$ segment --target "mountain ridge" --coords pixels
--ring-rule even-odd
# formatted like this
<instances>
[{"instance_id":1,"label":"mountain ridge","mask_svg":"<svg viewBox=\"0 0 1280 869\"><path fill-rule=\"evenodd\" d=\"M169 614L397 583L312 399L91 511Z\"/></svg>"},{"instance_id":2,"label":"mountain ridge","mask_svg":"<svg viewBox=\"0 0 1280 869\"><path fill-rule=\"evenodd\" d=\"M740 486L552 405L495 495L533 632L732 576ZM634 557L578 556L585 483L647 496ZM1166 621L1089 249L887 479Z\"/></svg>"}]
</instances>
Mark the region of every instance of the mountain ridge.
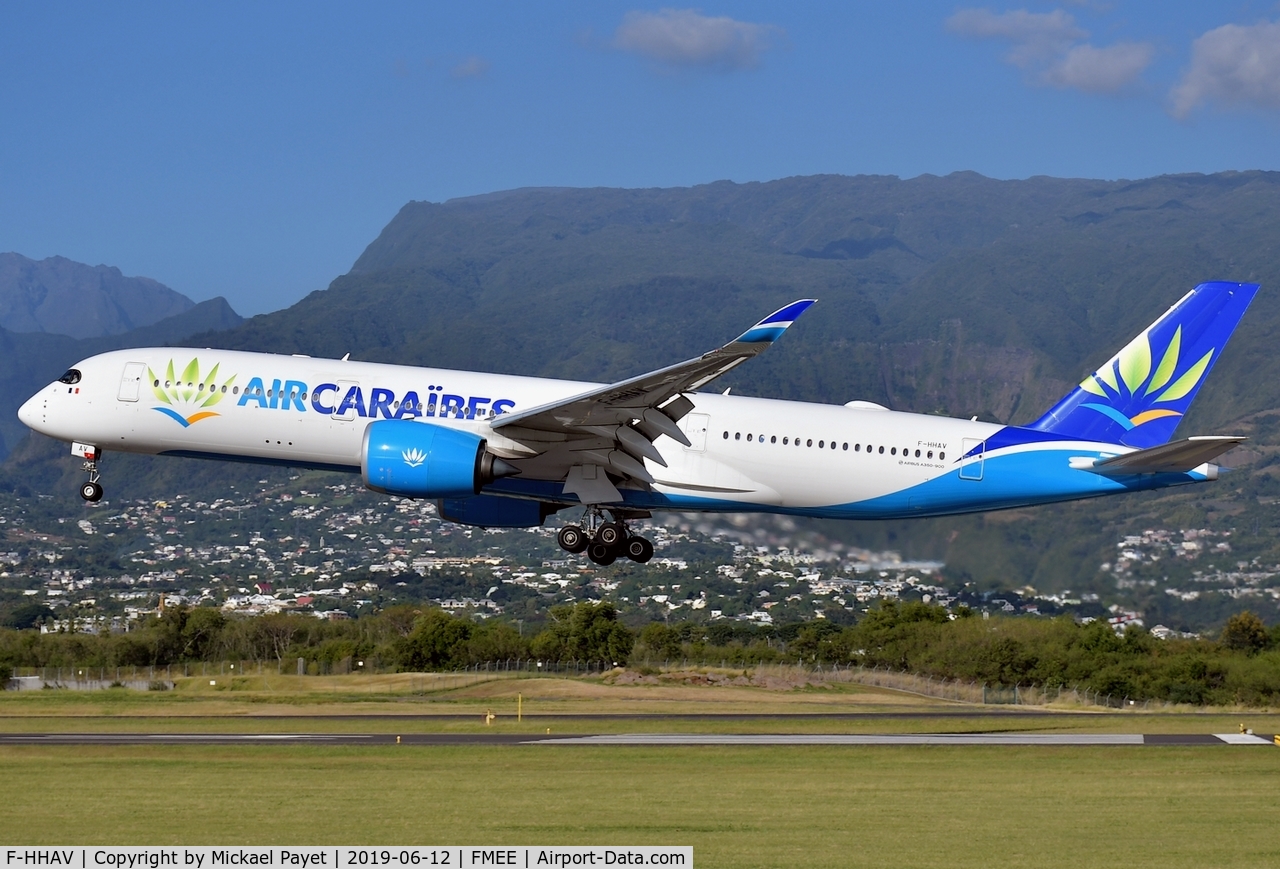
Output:
<instances>
[{"instance_id":1,"label":"mountain ridge","mask_svg":"<svg viewBox=\"0 0 1280 869\"><path fill-rule=\"evenodd\" d=\"M0 253L0 327L12 332L61 334L80 339L120 334L181 314L196 305L191 299L150 278L125 276L118 267L104 265L90 266L57 255L37 261L13 252Z\"/></svg>"}]
</instances>

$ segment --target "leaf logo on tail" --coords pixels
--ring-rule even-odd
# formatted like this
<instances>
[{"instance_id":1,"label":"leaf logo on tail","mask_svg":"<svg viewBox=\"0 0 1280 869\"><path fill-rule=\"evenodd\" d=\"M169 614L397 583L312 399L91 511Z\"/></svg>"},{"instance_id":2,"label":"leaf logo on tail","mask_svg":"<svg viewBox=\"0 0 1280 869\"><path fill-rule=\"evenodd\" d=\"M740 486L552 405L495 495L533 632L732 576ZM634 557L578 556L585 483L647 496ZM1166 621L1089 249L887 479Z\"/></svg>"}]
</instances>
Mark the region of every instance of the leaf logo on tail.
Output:
<instances>
[{"instance_id":1,"label":"leaf logo on tail","mask_svg":"<svg viewBox=\"0 0 1280 869\"><path fill-rule=\"evenodd\" d=\"M1086 402L1082 406L1102 414L1128 430L1161 418L1182 416L1183 411L1167 406L1184 398L1194 391L1207 370L1217 348L1213 348L1184 369L1181 357L1182 328L1180 324L1161 354L1158 364L1152 369L1153 355L1148 329L1138 336L1101 369L1088 377L1080 385L1081 389L1105 399L1108 403Z\"/></svg>"},{"instance_id":2,"label":"leaf logo on tail","mask_svg":"<svg viewBox=\"0 0 1280 869\"><path fill-rule=\"evenodd\" d=\"M163 378L159 377L148 366L147 377L153 384L153 394L163 404L152 408L173 419L185 428L207 418L216 417L221 415L209 409L225 398L235 379L235 374L220 383L218 379L220 364L216 364L206 373L202 373L198 358L193 358L179 374L175 374L174 360L170 359Z\"/></svg>"}]
</instances>

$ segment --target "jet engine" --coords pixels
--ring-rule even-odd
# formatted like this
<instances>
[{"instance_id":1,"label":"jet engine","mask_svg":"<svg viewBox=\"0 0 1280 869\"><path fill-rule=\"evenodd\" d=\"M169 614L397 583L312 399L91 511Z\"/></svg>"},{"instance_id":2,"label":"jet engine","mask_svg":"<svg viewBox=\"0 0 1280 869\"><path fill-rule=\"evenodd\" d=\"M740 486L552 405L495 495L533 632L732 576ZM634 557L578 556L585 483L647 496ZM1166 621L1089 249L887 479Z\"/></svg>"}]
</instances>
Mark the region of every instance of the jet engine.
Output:
<instances>
[{"instance_id":1,"label":"jet engine","mask_svg":"<svg viewBox=\"0 0 1280 869\"><path fill-rule=\"evenodd\" d=\"M361 469L365 485L374 491L404 497L429 499L466 497L478 494L483 486L501 478L518 474L518 468L486 451L486 440L476 434L434 424L403 420L381 420L369 424L365 430L361 454Z\"/></svg>"}]
</instances>

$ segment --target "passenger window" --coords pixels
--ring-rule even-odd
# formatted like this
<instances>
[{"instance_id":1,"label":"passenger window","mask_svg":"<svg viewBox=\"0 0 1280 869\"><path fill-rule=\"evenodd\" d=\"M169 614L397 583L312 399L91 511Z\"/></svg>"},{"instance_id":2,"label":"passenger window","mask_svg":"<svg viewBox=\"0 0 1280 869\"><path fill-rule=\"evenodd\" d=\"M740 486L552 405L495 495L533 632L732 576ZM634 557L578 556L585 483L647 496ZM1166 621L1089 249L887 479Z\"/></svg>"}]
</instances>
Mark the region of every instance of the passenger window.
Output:
<instances>
[{"instance_id":1,"label":"passenger window","mask_svg":"<svg viewBox=\"0 0 1280 869\"><path fill-rule=\"evenodd\" d=\"M881 445L878 449L878 453L880 454L884 454L885 450L886 449L882 446Z\"/></svg>"},{"instance_id":2,"label":"passenger window","mask_svg":"<svg viewBox=\"0 0 1280 869\"><path fill-rule=\"evenodd\" d=\"M845 452L849 449L849 445L846 441L846 443L843 443L842 448Z\"/></svg>"},{"instance_id":3,"label":"passenger window","mask_svg":"<svg viewBox=\"0 0 1280 869\"><path fill-rule=\"evenodd\" d=\"M723 439L728 439L730 434L726 431L724 431L723 434Z\"/></svg>"},{"instance_id":4,"label":"passenger window","mask_svg":"<svg viewBox=\"0 0 1280 869\"><path fill-rule=\"evenodd\" d=\"M734 438L736 440L740 440L741 438L741 432L736 432Z\"/></svg>"},{"instance_id":5,"label":"passenger window","mask_svg":"<svg viewBox=\"0 0 1280 869\"><path fill-rule=\"evenodd\" d=\"M819 448L824 448L825 444L824 440L820 440L819 443Z\"/></svg>"},{"instance_id":6,"label":"passenger window","mask_svg":"<svg viewBox=\"0 0 1280 869\"><path fill-rule=\"evenodd\" d=\"M775 436L771 436L770 439L770 443L774 445L777 441L777 437Z\"/></svg>"},{"instance_id":7,"label":"passenger window","mask_svg":"<svg viewBox=\"0 0 1280 869\"><path fill-rule=\"evenodd\" d=\"M896 447L891 447L890 452L891 455L896 455L897 451Z\"/></svg>"},{"instance_id":8,"label":"passenger window","mask_svg":"<svg viewBox=\"0 0 1280 869\"><path fill-rule=\"evenodd\" d=\"M784 436L783 441L782 440L784 446L789 444L789 438Z\"/></svg>"},{"instance_id":9,"label":"passenger window","mask_svg":"<svg viewBox=\"0 0 1280 869\"><path fill-rule=\"evenodd\" d=\"M813 443L812 439L808 439L806 442L806 446L811 447L812 447Z\"/></svg>"},{"instance_id":10,"label":"passenger window","mask_svg":"<svg viewBox=\"0 0 1280 869\"><path fill-rule=\"evenodd\" d=\"M747 441L749 441L749 442L753 440L753 435L749 432L747 436Z\"/></svg>"},{"instance_id":11,"label":"passenger window","mask_svg":"<svg viewBox=\"0 0 1280 869\"><path fill-rule=\"evenodd\" d=\"M932 460L933 456L933 451L931 450L927 452L927 458Z\"/></svg>"},{"instance_id":12,"label":"passenger window","mask_svg":"<svg viewBox=\"0 0 1280 869\"><path fill-rule=\"evenodd\" d=\"M916 457L920 457L922 452L918 449L916 449L914 453L915 458Z\"/></svg>"},{"instance_id":13,"label":"passenger window","mask_svg":"<svg viewBox=\"0 0 1280 869\"><path fill-rule=\"evenodd\" d=\"M945 460L945 452L940 452L939 455L939 460Z\"/></svg>"},{"instance_id":14,"label":"passenger window","mask_svg":"<svg viewBox=\"0 0 1280 869\"><path fill-rule=\"evenodd\" d=\"M861 449L861 445L859 444L855 444L854 447L855 452L859 452Z\"/></svg>"}]
</instances>

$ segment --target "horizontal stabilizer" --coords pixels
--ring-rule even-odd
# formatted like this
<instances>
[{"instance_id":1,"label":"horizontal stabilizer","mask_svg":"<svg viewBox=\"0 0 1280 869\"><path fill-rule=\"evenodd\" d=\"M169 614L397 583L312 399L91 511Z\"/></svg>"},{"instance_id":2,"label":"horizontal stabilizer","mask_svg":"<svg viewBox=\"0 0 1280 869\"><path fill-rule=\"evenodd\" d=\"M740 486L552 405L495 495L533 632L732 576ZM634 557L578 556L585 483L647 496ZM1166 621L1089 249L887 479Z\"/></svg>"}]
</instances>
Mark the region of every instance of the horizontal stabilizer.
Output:
<instances>
[{"instance_id":1,"label":"horizontal stabilizer","mask_svg":"<svg viewBox=\"0 0 1280 869\"><path fill-rule=\"evenodd\" d=\"M1197 436L1093 462L1088 469L1098 474L1117 475L1187 472L1211 461L1247 439L1243 437L1227 436Z\"/></svg>"}]
</instances>

